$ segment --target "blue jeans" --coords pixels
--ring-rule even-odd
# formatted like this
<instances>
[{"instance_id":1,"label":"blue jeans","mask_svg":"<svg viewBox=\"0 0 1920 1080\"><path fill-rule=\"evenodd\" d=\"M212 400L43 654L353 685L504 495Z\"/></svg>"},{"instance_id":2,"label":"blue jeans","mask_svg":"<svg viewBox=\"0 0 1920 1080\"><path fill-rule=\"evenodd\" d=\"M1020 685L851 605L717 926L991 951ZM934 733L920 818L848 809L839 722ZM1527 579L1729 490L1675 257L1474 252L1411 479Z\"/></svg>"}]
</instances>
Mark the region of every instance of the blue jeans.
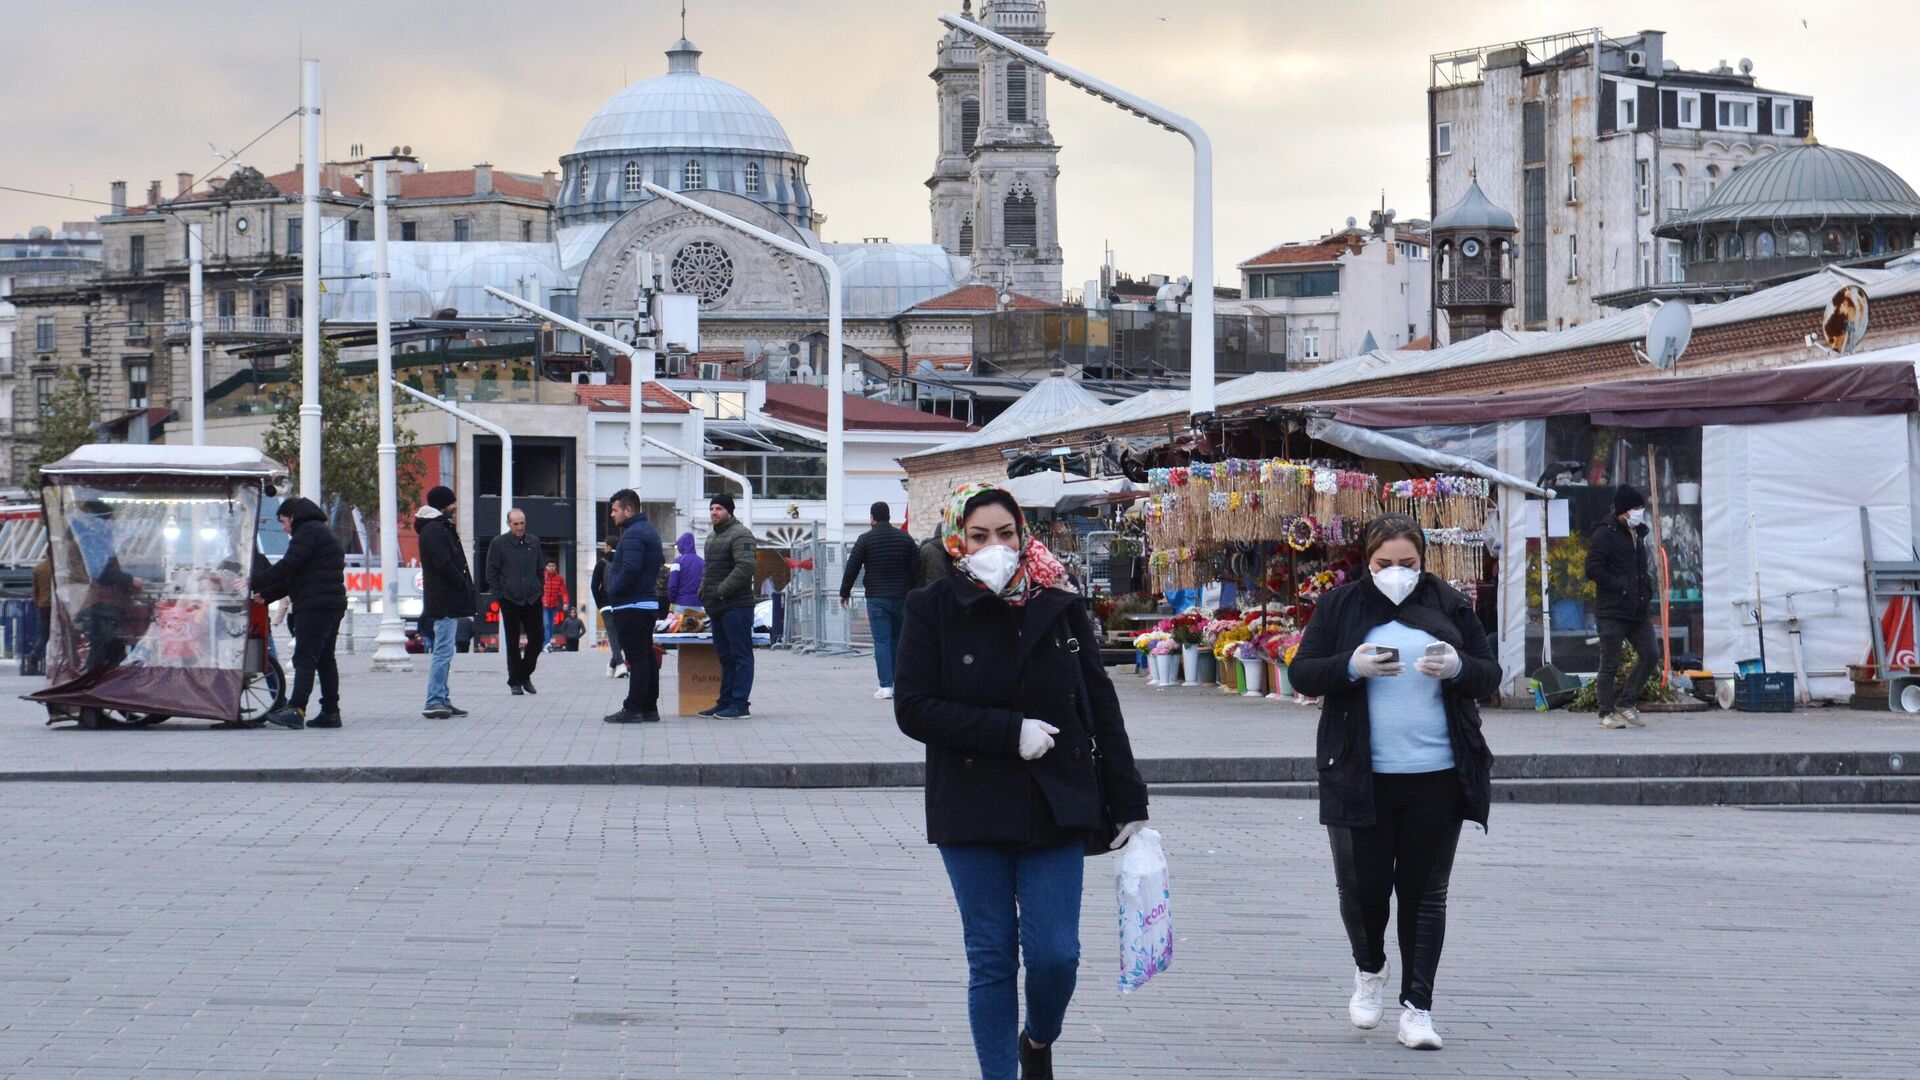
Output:
<instances>
[{"instance_id":1,"label":"blue jeans","mask_svg":"<svg viewBox=\"0 0 1920 1080\"><path fill-rule=\"evenodd\" d=\"M1059 1036L1076 981L1080 949L1079 930L1085 852L1082 843L1039 849L999 845L940 845L959 909L969 967L968 1014L983 1080L1016 1080L1018 1069L1019 1001L1015 978L1023 957L1026 966L1027 1036L1038 1045L1051 1045Z\"/></svg>"},{"instance_id":2,"label":"blue jeans","mask_svg":"<svg viewBox=\"0 0 1920 1080\"><path fill-rule=\"evenodd\" d=\"M754 661L752 639L753 609L749 607L723 611L714 615L712 621L714 645L721 668L721 684L717 705L722 711L739 710L748 712L754 673Z\"/></svg>"},{"instance_id":3,"label":"blue jeans","mask_svg":"<svg viewBox=\"0 0 1920 1080\"><path fill-rule=\"evenodd\" d=\"M891 688L894 684L896 655L904 624L904 598L871 598L867 600L868 616L874 641L874 654L880 687Z\"/></svg>"},{"instance_id":4,"label":"blue jeans","mask_svg":"<svg viewBox=\"0 0 1920 1080\"><path fill-rule=\"evenodd\" d=\"M458 621L454 618L442 618L434 620L431 641L431 661L426 702L426 708L451 705L449 686L450 668L456 649L458 629Z\"/></svg>"},{"instance_id":5,"label":"blue jeans","mask_svg":"<svg viewBox=\"0 0 1920 1080\"><path fill-rule=\"evenodd\" d=\"M555 628L565 609L561 608L547 607L542 609L543 615L541 648L544 649L550 645Z\"/></svg>"}]
</instances>

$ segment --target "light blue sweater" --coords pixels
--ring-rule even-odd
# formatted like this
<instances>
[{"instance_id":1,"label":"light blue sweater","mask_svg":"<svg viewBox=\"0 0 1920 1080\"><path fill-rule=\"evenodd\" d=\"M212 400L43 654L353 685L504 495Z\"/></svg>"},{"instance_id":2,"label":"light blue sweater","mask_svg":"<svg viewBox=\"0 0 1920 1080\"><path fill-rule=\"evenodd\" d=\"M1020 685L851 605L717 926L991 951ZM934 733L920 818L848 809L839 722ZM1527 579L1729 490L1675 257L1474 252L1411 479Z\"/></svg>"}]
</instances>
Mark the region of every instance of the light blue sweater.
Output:
<instances>
[{"instance_id":1,"label":"light blue sweater","mask_svg":"<svg viewBox=\"0 0 1920 1080\"><path fill-rule=\"evenodd\" d=\"M1429 645L1439 641L1428 633L1396 621L1372 629L1365 640L1375 645L1398 648L1405 669L1400 676L1367 679L1372 765L1376 773L1427 773L1455 767L1440 681L1418 673L1414 666Z\"/></svg>"}]
</instances>

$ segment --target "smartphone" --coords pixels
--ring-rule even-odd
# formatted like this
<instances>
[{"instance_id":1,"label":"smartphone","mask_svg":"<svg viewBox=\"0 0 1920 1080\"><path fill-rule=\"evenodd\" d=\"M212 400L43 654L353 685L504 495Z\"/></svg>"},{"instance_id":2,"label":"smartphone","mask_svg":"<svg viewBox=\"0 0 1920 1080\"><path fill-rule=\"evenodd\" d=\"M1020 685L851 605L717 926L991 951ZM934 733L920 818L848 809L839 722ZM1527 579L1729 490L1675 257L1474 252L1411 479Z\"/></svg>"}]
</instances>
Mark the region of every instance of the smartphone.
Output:
<instances>
[{"instance_id":1,"label":"smartphone","mask_svg":"<svg viewBox=\"0 0 1920 1080\"><path fill-rule=\"evenodd\" d=\"M1384 662L1390 663L1399 662L1400 658L1400 653L1399 648L1382 646L1377 648L1376 655Z\"/></svg>"},{"instance_id":2,"label":"smartphone","mask_svg":"<svg viewBox=\"0 0 1920 1080\"><path fill-rule=\"evenodd\" d=\"M1439 659L1444 657L1448 650L1448 646L1443 643L1436 642L1427 646L1425 650L1425 656L1429 658Z\"/></svg>"}]
</instances>

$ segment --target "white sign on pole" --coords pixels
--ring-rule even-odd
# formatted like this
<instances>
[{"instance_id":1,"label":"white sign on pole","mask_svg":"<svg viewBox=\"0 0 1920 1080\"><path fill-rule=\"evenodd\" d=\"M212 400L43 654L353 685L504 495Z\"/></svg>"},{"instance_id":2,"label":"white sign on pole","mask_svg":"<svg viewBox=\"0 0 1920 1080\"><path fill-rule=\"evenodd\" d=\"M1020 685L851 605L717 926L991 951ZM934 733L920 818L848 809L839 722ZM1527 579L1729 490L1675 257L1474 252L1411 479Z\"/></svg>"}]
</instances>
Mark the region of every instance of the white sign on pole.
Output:
<instances>
[{"instance_id":1,"label":"white sign on pole","mask_svg":"<svg viewBox=\"0 0 1920 1080\"><path fill-rule=\"evenodd\" d=\"M1548 538L1563 538L1570 535L1570 502L1564 499L1556 499L1544 502L1530 499L1526 503L1525 529L1527 539L1542 539L1544 513L1544 531Z\"/></svg>"}]
</instances>

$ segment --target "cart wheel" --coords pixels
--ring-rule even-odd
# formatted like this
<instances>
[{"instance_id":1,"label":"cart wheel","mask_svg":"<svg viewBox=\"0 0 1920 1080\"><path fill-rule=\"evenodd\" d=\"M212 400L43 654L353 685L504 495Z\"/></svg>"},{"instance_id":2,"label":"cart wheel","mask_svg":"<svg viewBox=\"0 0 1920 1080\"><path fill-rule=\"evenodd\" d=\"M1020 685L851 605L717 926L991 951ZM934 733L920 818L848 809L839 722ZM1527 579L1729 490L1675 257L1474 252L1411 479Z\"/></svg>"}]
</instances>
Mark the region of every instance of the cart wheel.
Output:
<instances>
[{"instance_id":1,"label":"cart wheel","mask_svg":"<svg viewBox=\"0 0 1920 1080\"><path fill-rule=\"evenodd\" d=\"M247 676L242 688L237 721L243 725L256 726L264 721L267 714L285 704L287 692L284 670L277 658L268 657L263 671Z\"/></svg>"}]
</instances>

